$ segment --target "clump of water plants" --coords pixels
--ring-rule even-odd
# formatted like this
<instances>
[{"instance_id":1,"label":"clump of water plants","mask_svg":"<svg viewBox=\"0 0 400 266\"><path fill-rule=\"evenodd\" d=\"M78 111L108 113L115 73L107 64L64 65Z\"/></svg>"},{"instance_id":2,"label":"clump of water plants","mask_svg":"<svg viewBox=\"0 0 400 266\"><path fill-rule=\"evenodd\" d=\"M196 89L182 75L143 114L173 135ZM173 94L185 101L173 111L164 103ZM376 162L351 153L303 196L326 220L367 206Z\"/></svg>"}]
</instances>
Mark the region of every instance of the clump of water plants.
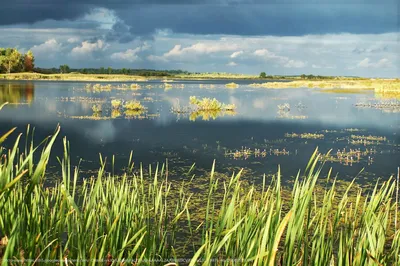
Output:
<instances>
[{"instance_id":1,"label":"clump of water plants","mask_svg":"<svg viewBox=\"0 0 400 266\"><path fill-rule=\"evenodd\" d=\"M235 110L236 106L233 104L224 104L220 102L215 98L211 99L212 98L206 98L198 99L194 96L190 96L189 100L190 104L195 105L198 111L227 110Z\"/></svg>"},{"instance_id":2,"label":"clump of water plants","mask_svg":"<svg viewBox=\"0 0 400 266\"><path fill-rule=\"evenodd\" d=\"M141 88L142 87L138 84L134 83L130 85L130 88L133 90L137 90Z\"/></svg>"},{"instance_id":3,"label":"clump of water plants","mask_svg":"<svg viewBox=\"0 0 400 266\"><path fill-rule=\"evenodd\" d=\"M144 109L126 109L124 113L127 118L132 118L130 117L138 118L142 118L142 114L144 113Z\"/></svg>"},{"instance_id":4,"label":"clump of water plants","mask_svg":"<svg viewBox=\"0 0 400 266\"><path fill-rule=\"evenodd\" d=\"M92 106L92 111L95 113L101 113L102 111L102 105L100 104L96 104Z\"/></svg>"},{"instance_id":5,"label":"clump of water plants","mask_svg":"<svg viewBox=\"0 0 400 266\"><path fill-rule=\"evenodd\" d=\"M369 136L365 135L351 135L351 138L354 139L362 140L377 141L386 141L386 137L384 136L377 136L367 135Z\"/></svg>"},{"instance_id":6,"label":"clump of water plants","mask_svg":"<svg viewBox=\"0 0 400 266\"><path fill-rule=\"evenodd\" d=\"M231 83L225 84L225 87L231 89L235 89L239 87L239 85L233 82Z\"/></svg>"},{"instance_id":7,"label":"clump of water plants","mask_svg":"<svg viewBox=\"0 0 400 266\"><path fill-rule=\"evenodd\" d=\"M126 109L131 110L137 111L140 110L145 110L145 107L139 102L141 101L134 100L130 100L132 101L127 101L124 106Z\"/></svg>"},{"instance_id":8,"label":"clump of water plants","mask_svg":"<svg viewBox=\"0 0 400 266\"><path fill-rule=\"evenodd\" d=\"M301 134L293 133L287 133L286 132L285 137L290 138L294 138L311 139L322 139L324 138L324 134L310 133L299 133Z\"/></svg>"},{"instance_id":9,"label":"clump of water plants","mask_svg":"<svg viewBox=\"0 0 400 266\"><path fill-rule=\"evenodd\" d=\"M112 89L112 85L110 84L105 85L97 84L91 85L93 84L86 84L85 87L86 90L89 91L96 92L111 91Z\"/></svg>"},{"instance_id":10,"label":"clump of water plants","mask_svg":"<svg viewBox=\"0 0 400 266\"><path fill-rule=\"evenodd\" d=\"M111 102L112 108L115 109L119 109L122 105L122 101L117 99L113 99Z\"/></svg>"},{"instance_id":11,"label":"clump of water plants","mask_svg":"<svg viewBox=\"0 0 400 266\"><path fill-rule=\"evenodd\" d=\"M172 84L166 83L164 83L164 87L167 88L172 88L173 87Z\"/></svg>"}]
</instances>

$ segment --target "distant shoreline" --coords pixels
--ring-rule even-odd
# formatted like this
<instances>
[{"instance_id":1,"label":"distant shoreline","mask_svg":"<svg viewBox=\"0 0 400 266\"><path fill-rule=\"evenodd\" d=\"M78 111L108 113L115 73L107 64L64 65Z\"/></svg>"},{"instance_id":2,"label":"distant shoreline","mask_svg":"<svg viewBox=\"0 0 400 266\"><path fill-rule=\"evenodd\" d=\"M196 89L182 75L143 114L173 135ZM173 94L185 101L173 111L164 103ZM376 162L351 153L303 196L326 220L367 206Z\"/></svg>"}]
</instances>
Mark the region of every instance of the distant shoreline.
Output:
<instances>
[{"instance_id":1,"label":"distant shoreline","mask_svg":"<svg viewBox=\"0 0 400 266\"><path fill-rule=\"evenodd\" d=\"M287 81L296 80L301 81L300 76L282 76L278 75L271 78L260 78L254 75L230 74L191 74L187 75L183 74L164 76L143 76L119 74L83 74L79 73L55 74L29 73L26 72L22 73L0 74L0 80L40 80L71 81L103 82L123 81L130 82L139 81L137 82L162 79L161 80L212 80L251 80L270 81ZM363 79L361 78L357 78L339 77L344 80ZM327 78L321 80L335 80L332 78ZM311 81L320 80L318 79L313 79Z\"/></svg>"}]
</instances>

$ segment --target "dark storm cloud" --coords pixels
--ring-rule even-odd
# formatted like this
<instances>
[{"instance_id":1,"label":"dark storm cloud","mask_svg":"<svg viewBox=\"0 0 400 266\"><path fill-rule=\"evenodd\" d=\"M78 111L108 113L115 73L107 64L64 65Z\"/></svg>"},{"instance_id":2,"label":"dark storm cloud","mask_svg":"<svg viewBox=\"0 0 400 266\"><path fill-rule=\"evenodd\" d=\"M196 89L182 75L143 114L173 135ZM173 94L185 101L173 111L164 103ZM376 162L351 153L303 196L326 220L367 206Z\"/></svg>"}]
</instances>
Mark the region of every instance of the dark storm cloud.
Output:
<instances>
[{"instance_id":1,"label":"dark storm cloud","mask_svg":"<svg viewBox=\"0 0 400 266\"><path fill-rule=\"evenodd\" d=\"M337 33L345 32L356 33L378 33L399 31L399 3L395 0L355 0L350 4L343 0L330 1L326 0L319 1L315 0L221 0L217 1L205 0L138 0L134 1L120 0L113 1L97 0L17 0L4 2L0 11L0 25L7 25L23 23L32 23L47 20L75 20L97 7L103 7L114 11L120 20L113 28L107 37L110 40L116 40L122 42L128 42L136 36L145 36L151 34L157 29L168 28L177 33L202 34L268 35L295 35Z\"/></svg>"}]
</instances>

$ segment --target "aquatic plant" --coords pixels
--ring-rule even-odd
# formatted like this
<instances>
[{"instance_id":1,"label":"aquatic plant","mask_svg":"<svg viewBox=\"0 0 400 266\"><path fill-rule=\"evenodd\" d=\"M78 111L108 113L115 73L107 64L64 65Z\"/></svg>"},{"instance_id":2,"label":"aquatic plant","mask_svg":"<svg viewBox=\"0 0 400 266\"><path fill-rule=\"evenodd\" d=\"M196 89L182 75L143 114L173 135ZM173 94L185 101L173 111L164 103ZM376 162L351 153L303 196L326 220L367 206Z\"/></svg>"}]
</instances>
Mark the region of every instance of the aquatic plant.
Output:
<instances>
[{"instance_id":1,"label":"aquatic plant","mask_svg":"<svg viewBox=\"0 0 400 266\"><path fill-rule=\"evenodd\" d=\"M233 82L231 83L225 84L225 87L231 89L235 89L239 87L239 85Z\"/></svg>"},{"instance_id":2,"label":"aquatic plant","mask_svg":"<svg viewBox=\"0 0 400 266\"><path fill-rule=\"evenodd\" d=\"M132 101L127 101L124 106L126 109L131 110L143 110L146 108L139 102L141 101L134 100L130 100Z\"/></svg>"},{"instance_id":3,"label":"aquatic plant","mask_svg":"<svg viewBox=\"0 0 400 266\"><path fill-rule=\"evenodd\" d=\"M122 101L117 99L113 99L111 102L112 108L115 109L119 109L121 107L122 103Z\"/></svg>"},{"instance_id":4,"label":"aquatic plant","mask_svg":"<svg viewBox=\"0 0 400 266\"><path fill-rule=\"evenodd\" d=\"M102 105L100 104L96 104L92 106L92 109L94 113L101 113L102 111Z\"/></svg>"},{"instance_id":5,"label":"aquatic plant","mask_svg":"<svg viewBox=\"0 0 400 266\"><path fill-rule=\"evenodd\" d=\"M351 138L354 139L362 140L379 141L386 141L386 137L382 136L377 136L367 135L369 136L361 135L351 135Z\"/></svg>"},{"instance_id":6,"label":"aquatic plant","mask_svg":"<svg viewBox=\"0 0 400 266\"><path fill-rule=\"evenodd\" d=\"M126 117L134 117L138 118L139 117L144 113L144 109L126 109L124 113Z\"/></svg>"},{"instance_id":7,"label":"aquatic plant","mask_svg":"<svg viewBox=\"0 0 400 266\"><path fill-rule=\"evenodd\" d=\"M105 91L111 91L112 89L112 85L110 84L105 85L97 84L91 85L93 84L87 84L86 83L85 88L89 93L89 91L93 92L97 92L97 93Z\"/></svg>"},{"instance_id":8,"label":"aquatic plant","mask_svg":"<svg viewBox=\"0 0 400 266\"><path fill-rule=\"evenodd\" d=\"M324 134L308 133L303 133L299 134L295 133L287 133L286 132L285 137L290 138L294 138L311 139L322 139L324 138Z\"/></svg>"},{"instance_id":9,"label":"aquatic plant","mask_svg":"<svg viewBox=\"0 0 400 266\"><path fill-rule=\"evenodd\" d=\"M130 85L130 88L134 90L137 90L141 88L142 87L138 84L134 83Z\"/></svg>"},{"instance_id":10,"label":"aquatic plant","mask_svg":"<svg viewBox=\"0 0 400 266\"><path fill-rule=\"evenodd\" d=\"M228 105L221 103L216 99L206 98L198 99L194 96L190 96L189 100L190 104L195 105L198 111L226 110L235 110L236 106L233 104L228 104Z\"/></svg>"}]
</instances>

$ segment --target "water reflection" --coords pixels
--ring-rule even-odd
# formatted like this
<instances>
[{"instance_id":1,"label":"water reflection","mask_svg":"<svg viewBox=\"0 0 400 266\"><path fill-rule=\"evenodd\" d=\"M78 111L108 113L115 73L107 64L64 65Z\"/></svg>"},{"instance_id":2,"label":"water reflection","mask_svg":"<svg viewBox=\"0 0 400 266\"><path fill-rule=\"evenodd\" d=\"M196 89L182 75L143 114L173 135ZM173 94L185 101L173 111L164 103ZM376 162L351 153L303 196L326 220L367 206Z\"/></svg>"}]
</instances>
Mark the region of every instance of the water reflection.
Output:
<instances>
[{"instance_id":1,"label":"water reflection","mask_svg":"<svg viewBox=\"0 0 400 266\"><path fill-rule=\"evenodd\" d=\"M34 90L35 92L34 83L32 82L28 82L26 83L0 83L0 104L7 102L10 104L17 104L30 103L33 101L34 97Z\"/></svg>"},{"instance_id":2,"label":"water reflection","mask_svg":"<svg viewBox=\"0 0 400 266\"><path fill-rule=\"evenodd\" d=\"M315 89L272 90L247 86L253 81L242 81L238 89L225 89L226 81L200 81L187 81L177 82L166 92L163 82L151 81L132 86L119 83L105 84L88 89L83 82L0 82L1 101L30 102L30 105L22 105L17 108L5 108L0 113L0 129L19 126L21 133L28 122L36 127L37 139L43 138L52 132L57 124L61 123L62 133L70 139L74 158L84 157L83 167L97 168L98 152L109 157L114 154L124 162L134 150L136 162L152 163L165 160L167 154L169 162L181 165L196 163L200 167L209 168L214 158L218 161L219 169L231 169L235 167L244 167L258 173L274 173L280 163L287 179L307 163L309 157L317 146L322 153L333 150L332 156L326 159L342 177L347 175L352 178L365 168L364 173L386 177L395 172L400 156L400 122L398 114L386 110L399 107L399 101L391 99L389 104L377 98L373 91L362 93L323 93ZM203 111L189 109L191 96L213 98L224 104L233 104L237 107L235 112L215 110ZM123 103L138 100L146 110L127 110L123 106L115 107L116 99ZM101 105L101 112L94 112L93 105ZM363 154L366 148L374 153Z\"/></svg>"}]
</instances>

